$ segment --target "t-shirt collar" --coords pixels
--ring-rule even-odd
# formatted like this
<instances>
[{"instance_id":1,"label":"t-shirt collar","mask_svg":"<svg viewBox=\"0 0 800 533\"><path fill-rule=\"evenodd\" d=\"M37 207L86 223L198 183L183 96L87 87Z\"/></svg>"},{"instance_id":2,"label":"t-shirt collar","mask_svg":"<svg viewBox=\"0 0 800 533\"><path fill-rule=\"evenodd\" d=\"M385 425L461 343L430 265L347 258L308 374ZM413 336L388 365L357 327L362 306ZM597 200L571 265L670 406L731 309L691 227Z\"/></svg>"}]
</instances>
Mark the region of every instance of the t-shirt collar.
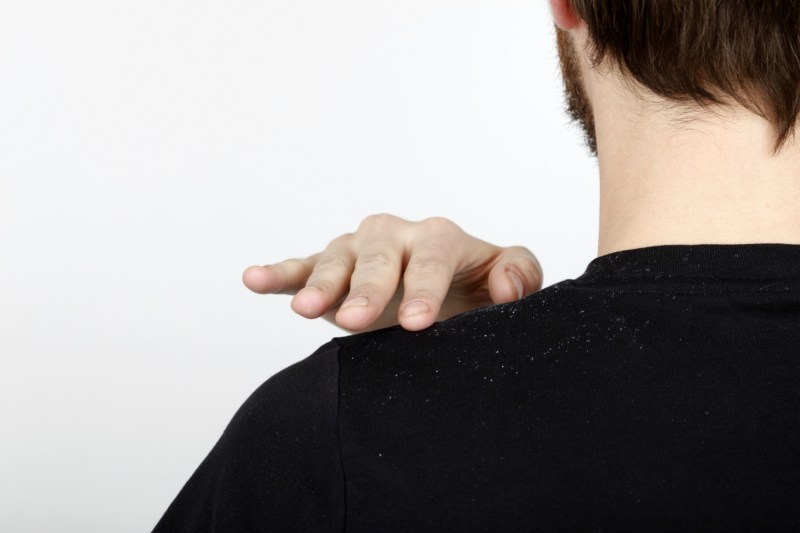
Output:
<instances>
[{"instance_id":1,"label":"t-shirt collar","mask_svg":"<svg viewBox=\"0 0 800 533\"><path fill-rule=\"evenodd\" d=\"M651 246L614 252L597 257L589 263L585 271L575 282L588 284L619 281L653 281L704 280L708 281L743 280L783 280L800 279L800 244L772 243L754 243L750 244L695 244L689 245L675 244Z\"/></svg>"}]
</instances>

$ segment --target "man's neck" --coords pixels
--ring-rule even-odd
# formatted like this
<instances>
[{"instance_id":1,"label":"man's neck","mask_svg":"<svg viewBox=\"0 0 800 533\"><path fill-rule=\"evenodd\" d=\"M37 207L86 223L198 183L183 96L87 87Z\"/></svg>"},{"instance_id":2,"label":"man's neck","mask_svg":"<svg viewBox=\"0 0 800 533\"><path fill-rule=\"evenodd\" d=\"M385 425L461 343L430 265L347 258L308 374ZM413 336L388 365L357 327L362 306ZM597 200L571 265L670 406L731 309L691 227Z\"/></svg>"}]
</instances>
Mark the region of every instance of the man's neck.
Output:
<instances>
[{"instance_id":1,"label":"man's neck","mask_svg":"<svg viewBox=\"0 0 800 533\"><path fill-rule=\"evenodd\" d=\"M777 155L773 157L774 132L767 121L741 108L730 108L721 117L705 112L676 122L676 116L654 111L618 87L594 86L593 103L597 135L600 173L600 224L598 256L621 250L666 244L687 244L800 243L800 140L791 139Z\"/></svg>"}]
</instances>

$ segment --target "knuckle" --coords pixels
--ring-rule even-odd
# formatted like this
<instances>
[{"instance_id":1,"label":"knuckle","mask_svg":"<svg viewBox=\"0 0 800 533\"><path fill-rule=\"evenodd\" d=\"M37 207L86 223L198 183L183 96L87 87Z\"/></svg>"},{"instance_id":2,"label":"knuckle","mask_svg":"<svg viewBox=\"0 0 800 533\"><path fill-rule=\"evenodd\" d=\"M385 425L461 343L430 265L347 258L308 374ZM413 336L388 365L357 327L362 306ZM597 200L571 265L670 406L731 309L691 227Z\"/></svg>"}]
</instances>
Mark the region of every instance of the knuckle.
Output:
<instances>
[{"instance_id":1,"label":"knuckle","mask_svg":"<svg viewBox=\"0 0 800 533\"><path fill-rule=\"evenodd\" d=\"M327 279L314 279L313 281L309 279L309 283L305 286L312 286L326 293L331 294L335 293L338 287L331 281Z\"/></svg>"},{"instance_id":2,"label":"knuckle","mask_svg":"<svg viewBox=\"0 0 800 533\"><path fill-rule=\"evenodd\" d=\"M447 266L438 258L431 256L422 256L420 257L413 257L409 262L406 268L406 272L415 275L441 274L447 270Z\"/></svg>"},{"instance_id":3,"label":"knuckle","mask_svg":"<svg viewBox=\"0 0 800 533\"><path fill-rule=\"evenodd\" d=\"M279 263L275 263L265 266L280 276L286 277L296 275L295 273L303 271L303 268L305 264L305 260L296 258L285 259Z\"/></svg>"},{"instance_id":4,"label":"knuckle","mask_svg":"<svg viewBox=\"0 0 800 533\"><path fill-rule=\"evenodd\" d=\"M293 276L297 273L303 271L307 263L307 260L298 258L290 258L274 264L268 265L268 268L272 269L281 275L286 276Z\"/></svg>"},{"instance_id":5,"label":"knuckle","mask_svg":"<svg viewBox=\"0 0 800 533\"><path fill-rule=\"evenodd\" d=\"M359 230L379 231L390 226L396 221L396 217L387 213L370 214L363 219L359 227Z\"/></svg>"},{"instance_id":6,"label":"knuckle","mask_svg":"<svg viewBox=\"0 0 800 533\"><path fill-rule=\"evenodd\" d=\"M338 254L331 254L318 262L315 268L315 274L318 270L322 272L329 271L336 271L347 270L350 266L349 260L345 256Z\"/></svg>"},{"instance_id":7,"label":"knuckle","mask_svg":"<svg viewBox=\"0 0 800 533\"><path fill-rule=\"evenodd\" d=\"M374 251L370 252L365 252L359 255L357 259L357 266L362 267L368 267L372 268L377 267L387 267L394 264L392 257L387 252L381 251Z\"/></svg>"},{"instance_id":8,"label":"knuckle","mask_svg":"<svg viewBox=\"0 0 800 533\"><path fill-rule=\"evenodd\" d=\"M303 264L305 260L298 258L290 258L281 261L277 263L275 263L268 265L264 265L270 268L282 269L283 268L293 268L299 266Z\"/></svg>"},{"instance_id":9,"label":"knuckle","mask_svg":"<svg viewBox=\"0 0 800 533\"><path fill-rule=\"evenodd\" d=\"M354 233L345 233L335 238L329 243L328 248L339 246L346 246L350 244L354 237Z\"/></svg>"},{"instance_id":10,"label":"knuckle","mask_svg":"<svg viewBox=\"0 0 800 533\"><path fill-rule=\"evenodd\" d=\"M461 231L460 227L450 220L444 217L435 216L424 219L422 222L429 230L438 233L455 233Z\"/></svg>"},{"instance_id":11,"label":"knuckle","mask_svg":"<svg viewBox=\"0 0 800 533\"><path fill-rule=\"evenodd\" d=\"M302 263L305 264L315 265L323 254L323 252L318 252L316 253L311 255L305 258L301 259L296 260Z\"/></svg>"}]
</instances>

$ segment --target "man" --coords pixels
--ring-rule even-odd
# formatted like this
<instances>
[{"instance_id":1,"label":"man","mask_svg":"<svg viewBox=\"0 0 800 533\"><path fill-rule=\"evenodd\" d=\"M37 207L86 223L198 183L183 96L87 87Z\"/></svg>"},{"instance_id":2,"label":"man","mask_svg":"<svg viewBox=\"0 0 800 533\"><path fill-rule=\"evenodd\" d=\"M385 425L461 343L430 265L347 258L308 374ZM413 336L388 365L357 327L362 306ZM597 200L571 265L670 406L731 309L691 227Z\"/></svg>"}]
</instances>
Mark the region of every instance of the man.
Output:
<instances>
[{"instance_id":1,"label":"man","mask_svg":"<svg viewBox=\"0 0 800 533\"><path fill-rule=\"evenodd\" d=\"M793 135L800 105L800 5L793 1L551 0L570 113L584 127L589 147L598 157L601 185L599 255L577 279L564 280L519 300L470 311L412 333L396 327L331 340L308 358L274 375L244 403L215 447L167 510L156 531L426 531L796 530L800 529L800 393L800 143Z\"/></svg>"}]
</instances>

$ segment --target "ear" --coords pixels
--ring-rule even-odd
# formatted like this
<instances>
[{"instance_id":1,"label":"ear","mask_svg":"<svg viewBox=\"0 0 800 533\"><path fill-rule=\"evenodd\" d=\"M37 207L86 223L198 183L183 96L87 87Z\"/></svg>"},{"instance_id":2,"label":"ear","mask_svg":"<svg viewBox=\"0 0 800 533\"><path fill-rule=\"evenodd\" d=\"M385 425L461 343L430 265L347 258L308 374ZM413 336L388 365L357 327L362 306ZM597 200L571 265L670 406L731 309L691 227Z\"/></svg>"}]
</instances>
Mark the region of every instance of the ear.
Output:
<instances>
[{"instance_id":1,"label":"ear","mask_svg":"<svg viewBox=\"0 0 800 533\"><path fill-rule=\"evenodd\" d=\"M578 25L579 19L571 5L569 0L550 0L550 5L556 25L563 30L570 30L574 28Z\"/></svg>"}]
</instances>

